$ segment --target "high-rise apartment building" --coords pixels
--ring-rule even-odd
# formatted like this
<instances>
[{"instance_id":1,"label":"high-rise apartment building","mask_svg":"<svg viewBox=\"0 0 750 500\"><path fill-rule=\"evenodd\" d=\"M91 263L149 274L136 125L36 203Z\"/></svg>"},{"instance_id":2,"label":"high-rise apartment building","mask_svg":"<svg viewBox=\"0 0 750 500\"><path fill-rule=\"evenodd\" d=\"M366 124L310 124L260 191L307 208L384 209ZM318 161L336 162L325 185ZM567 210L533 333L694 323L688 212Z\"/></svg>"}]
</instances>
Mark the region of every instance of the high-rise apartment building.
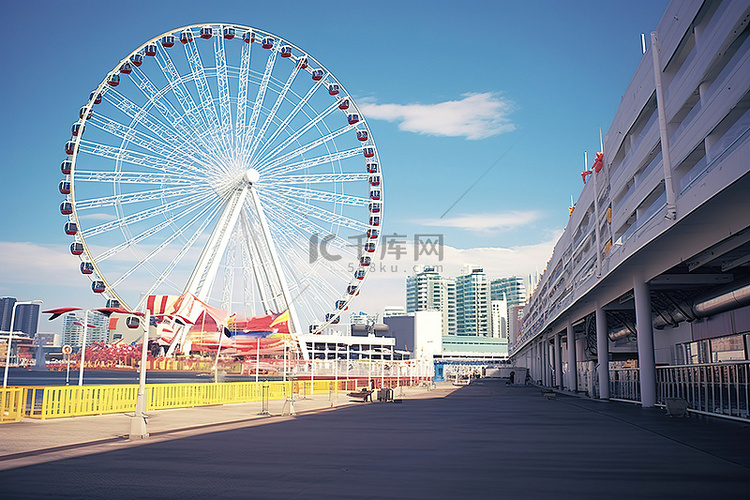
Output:
<instances>
[{"instance_id":1,"label":"high-rise apartment building","mask_svg":"<svg viewBox=\"0 0 750 500\"><path fill-rule=\"evenodd\" d=\"M63 345L69 345L73 347L81 347L83 342L84 324L84 317L85 313L81 310L64 315L63 320L62 334L63 340ZM88 313L88 324L91 325L86 333L86 346L94 342L108 342L109 321L106 315L93 311Z\"/></svg>"},{"instance_id":2,"label":"high-rise apartment building","mask_svg":"<svg viewBox=\"0 0 750 500\"><path fill-rule=\"evenodd\" d=\"M411 313L419 311L441 311L442 335L456 334L456 286L454 280L440 275L434 267L425 267L423 271L407 278L407 305L406 312Z\"/></svg>"},{"instance_id":3,"label":"high-rise apartment building","mask_svg":"<svg viewBox=\"0 0 750 500\"><path fill-rule=\"evenodd\" d=\"M40 308L39 304L19 304L15 309L14 325L13 332L23 332L32 338L37 333ZM10 331L10 324L13 313L13 308L17 301L16 297L2 297L0 300L0 330L5 332Z\"/></svg>"},{"instance_id":4,"label":"high-rise apartment building","mask_svg":"<svg viewBox=\"0 0 750 500\"><path fill-rule=\"evenodd\" d=\"M479 267L474 267L467 270L467 274L459 276L455 279L456 293L456 335L465 335L488 336L490 332L490 285L483 268Z\"/></svg>"},{"instance_id":5,"label":"high-rise apartment building","mask_svg":"<svg viewBox=\"0 0 750 500\"><path fill-rule=\"evenodd\" d=\"M491 280L490 285L490 300L495 301L504 300L506 303L506 310L505 314L506 322L505 337L507 338L509 334L509 328L510 322L506 319L511 317L510 308L516 306L521 306L525 304L527 299L527 290L523 278L519 276L510 276Z\"/></svg>"}]
</instances>

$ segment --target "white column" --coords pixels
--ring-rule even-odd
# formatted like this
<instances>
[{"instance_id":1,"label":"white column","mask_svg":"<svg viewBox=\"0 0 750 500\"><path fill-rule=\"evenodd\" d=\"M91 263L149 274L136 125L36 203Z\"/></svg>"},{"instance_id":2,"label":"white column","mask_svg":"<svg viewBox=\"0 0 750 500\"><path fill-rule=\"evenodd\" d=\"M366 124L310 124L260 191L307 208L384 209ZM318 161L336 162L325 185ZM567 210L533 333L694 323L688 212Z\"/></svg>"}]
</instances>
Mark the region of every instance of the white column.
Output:
<instances>
[{"instance_id":1,"label":"white column","mask_svg":"<svg viewBox=\"0 0 750 500\"><path fill-rule=\"evenodd\" d=\"M573 391L577 391L577 377L576 354L576 348L575 335L571 319L568 319L566 328L567 340L567 355L568 371L567 382L568 390Z\"/></svg>"},{"instance_id":2,"label":"white column","mask_svg":"<svg viewBox=\"0 0 750 500\"><path fill-rule=\"evenodd\" d=\"M641 395L641 402L643 407L653 407L656 402L656 388L655 365L652 322L652 316L650 300L650 287L645 281L642 275L636 274L633 282L635 301L638 359Z\"/></svg>"},{"instance_id":3,"label":"white column","mask_svg":"<svg viewBox=\"0 0 750 500\"><path fill-rule=\"evenodd\" d=\"M597 343L597 348L599 391L599 395L600 399L609 399L609 357L606 313L601 307L597 307L595 313L596 321Z\"/></svg>"},{"instance_id":4,"label":"white column","mask_svg":"<svg viewBox=\"0 0 750 500\"><path fill-rule=\"evenodd\" d=\"M561 355L562 355L561 346L561 335L558 333L556 333L554 339L554 352L555 374L555 381L558 388L561 389L563 388L562 364L562 360Z\"/></svg>"}]
</instances>

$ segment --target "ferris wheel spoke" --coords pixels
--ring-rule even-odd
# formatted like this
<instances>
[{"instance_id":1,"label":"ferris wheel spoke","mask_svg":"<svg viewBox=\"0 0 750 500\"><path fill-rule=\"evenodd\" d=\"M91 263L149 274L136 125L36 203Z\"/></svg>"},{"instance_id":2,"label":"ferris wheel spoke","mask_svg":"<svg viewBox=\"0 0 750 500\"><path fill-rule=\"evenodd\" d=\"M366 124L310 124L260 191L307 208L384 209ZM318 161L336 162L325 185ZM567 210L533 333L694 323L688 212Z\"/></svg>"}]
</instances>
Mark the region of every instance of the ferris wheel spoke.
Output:
<instances>
[{"instance_id":1,"label":"ferris wheel spoke","mask_svg":"<svg viewBox=\"0 0 750 500\"><path fill-rule=\"evenodd\" d=\"M181 128L181 117L168 100L162 98L168 89L168 87L160 91L156 86L141 69L135 67L129 77L142 92L147 99L161 114L161 115L177 128Z\"/></svg>"},{"instance_id":2,"label":"ferris wheel spoke","mask_svg":"<svg viewBox=\"0 0 750 500\"><path fill-rule=\"evenodd\" d=\"M282 197L288 197L303 200L319 201L354 206L368 206L371 201L369 198L364 198L356 196L315 190L307 188L299 188L295 187L279 185L275 187L275 194Z\"/></svg>"},{"instance_id":3,"label":"ferris wheel spoke","mask_svg":"<svg viewBox=\"0 0 750 500\"><path fill-rule=\"evenodd\" d=\"M251 164L258 146L262 141L269 126L275 118L279 108L283 102L295 79L301 66L297 64L288 78L284 86L280 92L274 104L257 135L257 139L253 142L248 161Z\"/></svg>"},{"instance_id":4,"label":"ferris wheel spoke","mask_svg":"<svg viewBox=\"0 0 750 500\"><path fill-rule=\"evenodd\" d=\"M246 129L245 117L246 109L251 56L252 43L245 43L242 50L239 75L237 105L237 111L235 137L235 147L240 150L244 150L245 127Z\"/></svg>"},{"instance_id":5,"label":"ferris wheel spoke","mask_svg":"<svg viewBox=\"0 0 750 500\"><path fill-rule=\"evenodd\" d=\"M176 197L180 197L198 192L207 192L206 188L201 189L191 186L189 187L162 189L115 195L106 197L94 198L76 201L75 205L77 210L84 210L96 208L142 202L161 199L166 199Z\"/></svg>"},{"instance_id":6,"label":"ferris wheel spoke","mask_svg":"<svg viewBox=\"0 0 750 500\"><path fill-rule=\"evenodd\" d=\"M291 144L299 140L302 135L320 123L320 122L334 111L338 109L337 103L334 103L294 132L278 146L274 150L267 154L256 163L260 165L267 163L272 158L274 158L283 151Z\"/></svg>"},{"instance_id":7,"label":"ferris wheel spoke","mask_svg":"<svg viewBox=\"0 0 750 500\"><path fill-rule=\"evenodd\" d=\"M254 137L258 119L262 106L271 76L273 68L275 64L277 52L276 50L271 50L260 85L246 133L246 137L243 143L244 147L242 156L244 160L249 160L249 152L248 147L259 139Z\"/></svg>"},{"instance_id":8,"label":"ferris wheel spoke","mask_svg":"<svg viewBox=\"0 0 750 500\"><path fill-rule=\"evenodd\" d=\"M274 171L270 172L263 171L264 179L266 176L271 180L279 179L279 177L289 173L314 167L320 165L338 162L345 159L360 155L362 154L362 150L358 148L356 148L309 159L299 162L277 167Z\"/></svg>"},{"instance_id":9,"label":"ferris wheel spoke","mask_svg":"<svg viewBox=\"0 0 750 500\"><path fill-rule=\"evenodd\" d=\"M130 215L89 228L81 233L84 238L92 237L118 228L124 226L145 220L155 216L164 214L177 209L182 209L195 203L202 203L214 196L213 191L207 189L203 193L198 193L188 197L184 197L169 203L143 210Z\"/></svg>"},{"instance_id":10,"label":"ferris wheel spoke","mask_svg":"<svg viewBox=\"0 0 750 500\"><path fill-rule=\"evenodd\" d=\"M325 82L321 79L314 84L308 91L306 95L301 99L268 139L258 152L257 157L264 158L263 155L266 151L274 142L277 137L283 132L284 132L291 122L308 103L311 98L320 87ZM267 156L273 156L274 152Z\"/></svg>"},{"instance_id":11,"label":"ferris wheel spoke","mask_svg":"<svg viewBox=\"0 0 750 500\"><path fill-rule=\"evenodd\" d=\"M144 296L143 295L136 308L138 310L143 307L144 301L147 300L148 296L153 294L169 276L182 259L192 247L200 236L201 236L209 225L220 212L220 204L217 204L211 215L204 220L182 247L160 275L156 278L154 283Z\"/></svg>"},{"instance_id":12,"label":"ferris wheel spoke","mask_svg":"<svg viewBox=\"0 0 750 500\"><path fill-rule=\"evenodd\" d=\"M161 243L145 256L140 258L137 263L128 270L119 278L115 282L111 283L111 287L115 288L128 278L136 271L151 261L156 256L166 248L170 246L174 240L183 235L188 227L190 227L207 213L212 208L209 204L199 213L176 230ZM174 223L179 217L169 221Z\"/></svg>"},{"instance_id":13,"label":"ferris wheel spoke","mask_svg":"<svg viewBox=\"0 0 750 500\"><path fill-rule=\"evenodd\" d=\"M310 204L302 203L296 200L282 199L278 201L278 204L299 217L312 217L331 224L348 228L364 233L369 229L369 225L361 221L350 218L318 206Z\"/></svg>"},{"instance_id":14,"label":"ferris wheel spoke","mask_svg":"<svg viewBox=\"0 0 750 500\"><path fill-rule=\"evenodd\" d=\"M220 25L218 35L214 38L215 50L216 68L219 98L219 106L221 117L221 131L224 143L229 151L232 147L232 122L229 85L227 69L226 53L224 43L224 38L221 33L222 29Z\"/></svg>"},{"instance_id":15,"label":"ferris wheel spoke","mask_svg":"<svg viewBox=\"0 0 750 500\"><path fill-rule=\"evenodd\" d=\"M187 120L186 124L195 130L194 136L199 140L206 149L210 149L211 145L203 140L207 130L196 104L186 87L183 78L177 69L169 54L164 50L158 50L156 57L157 62L162 72L169 82L169 86L181 107Z\"/></svg>"},{"instance_id":16,"label":"ferris wheel spoke","mask_svg":"<svg viewBox=\"0 0 750 500\"><path fill-rule=\"evenodd\" d=\"M220 130L219 121L210 88L208 84L204 67L195 39L185 44L189 63L194 77L194 82L201 102L200 113L215 144L220 147L225 157L228 157L222 139L219 134Z\"/></svg>"},{"instance_id":17,"label":"ferris wheel spoke","mask_svg":"<svg viewBox=\"0 0 750 500\"><path fill-rule=\"evenodd\" d=\"M331 227L326 228L308 219L300 219L298 214L290 210L286 204L283 204L274 199L263 199L264 205L268 207L266 211L273 212L275 219L281 221L295 221L289 225L289 231L297 234L304 247L309 245L311 237L316 234L320 235L321 239L332 233L334 237L328 242L334 247L350 256L354 255L354 251L345 249L358 247L358 245L344 239L336 233L331 232Z\"/></svg>"},{"instance_id":18,"label":"ferris wheel spoke","mask_svg":"<svg viewBox=\"0 0 750 500\"><path fill-rule=\"evenodd\" d=\"M206 167L210 167L212 164L196 157L189 152L195 152L194 148L184 147L184 144L171 144L159 138L151 137L151 136L103 116L96 115L90 121L93 125L102 130L129 143L147 150L161 157L167 157L178 158L185 161L193 162L202 164Z\"/></svg>"},{"instance_id":19,"label":"ferris wheel spoke","mask_svg":"<svg viewBox=\"0 0 750 500\"><path fill-rule=\"evenodd\" d=\"M141 124L147 130L171 144L179 145L186 144L188 149L195 150L191 145L192 141L201 141L199 133L195 130L189 131L189 139L184 139L172 129L165 125L155 117L147 113L141 113L141 107L135 104L129 99L117 92L110 89L105 95L106 101L131 118L137 124ZM179 129L179 121L171 124Z\"/></svg>"},{"instance_id":20,"label":"ferris wheel spoke","mask_svg":"<svg viewBox=\"0 0 750 500\"><path fill-rule=\"evenodd\" d=\"M369 178L369 174L365 173L333 173L331 174L324 173L320 174L296 175L288 175L280 177L274 177L264 178L263 184L269 185L282 184L287 185L325 183L354 182L367 182Z\"/></svg>"},{"instance_id":21,"label":"ferris wheel spoke","mask_svg":"<svg viewBox=\"0 0 750 500\"><path fill-rule=\"evenodd\" d=\"M183 174L178 175L170 174L147 173L131 172L113 172L83 171L75 170L75 182L82 182L111 183L109 182L144 184L171 185L191 185L202 180L200 177Z\"/></svg>"},{"instance_id":22,"label":"ferris wheel spoke","mask_svg":"<svg viewBox=\"0 0 750 500\"><path fill-rule=\"evenodd\" d=\"M315 140L301 146L267 164L259 165L259 168L263 168L265 170L273 170L273 168L301 155L308 151L325 144L337 137L355 128L355 125L348 125L338 130L332 132Z\"/></svg>"},{"instance_id":23,"label":"ferris wheel spoke","mask_svg":"<svg viewBox=\"0 0 750 500\"><path fill-rule=\"evenodd\" d=\"M81 140L79 144L79 153L85 153L117 161L131 164L160 171L166 173L173 173L179 175L185 173L200 174L201 170L194 165L186 163L178 163L168 158L158 157L128 150L123 150L118 147ZM208 171L209 175L213 172ZM217 167L211 167L215 170Z\"/></svg>"}]
</instances>

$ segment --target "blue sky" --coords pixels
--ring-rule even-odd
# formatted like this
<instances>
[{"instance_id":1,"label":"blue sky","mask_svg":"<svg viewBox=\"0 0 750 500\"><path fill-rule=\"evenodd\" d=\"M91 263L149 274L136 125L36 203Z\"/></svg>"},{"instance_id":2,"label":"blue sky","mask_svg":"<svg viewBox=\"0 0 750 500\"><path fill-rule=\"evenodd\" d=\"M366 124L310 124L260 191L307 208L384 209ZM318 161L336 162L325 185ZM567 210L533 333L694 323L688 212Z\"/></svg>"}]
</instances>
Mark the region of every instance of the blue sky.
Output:
<instances>
[{"instance_id":1,"label":"blue sky","mask_svg":"<svg viewBox=\"0 0 750 500\"><path fill-rule=\"evenodd\" d=\"M62 148L89 93L124 56L151 37L184 25L205 22L227 22L254 26L286 38L321 61L363 106L378 147L385 179L387 211L385 234L442 233L456 260L473 259L501 274L524 274L544 267L555 239L566 223L570 196L580 193L584 150L592 157L599 148L599 128L605 134L641 56L639 35L654 30L668 2L664 1L435 1L325 2L301 1L125 2L26 2L11 0L2 3L4 49L0 55L3 74L0 83L3 146L1 195L6 215L0 240L0 294L26 299L43 298L47 307L74 303L88 308L101 305L77 270L77 261L68 255L57 189ZM400 281L367 283L374 304L382 305L377 296L390 297Z\"/></svg>"}]
</instances>

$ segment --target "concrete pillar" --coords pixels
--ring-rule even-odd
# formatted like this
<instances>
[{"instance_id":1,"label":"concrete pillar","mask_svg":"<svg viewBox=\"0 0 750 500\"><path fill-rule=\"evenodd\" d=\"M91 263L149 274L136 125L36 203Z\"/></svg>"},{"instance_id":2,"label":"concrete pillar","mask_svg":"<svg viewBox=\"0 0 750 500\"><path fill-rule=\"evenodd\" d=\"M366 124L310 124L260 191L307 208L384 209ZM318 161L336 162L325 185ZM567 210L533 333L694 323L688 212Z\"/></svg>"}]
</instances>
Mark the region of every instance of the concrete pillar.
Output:
<instances>
[{"instance_id":1,"label":"concrete pillar","mask_svg":"<svg viewBox=\"0 0 750 500\"><path fill-rule=\"evenodd\" d=\"M576 354L576 348L575 335L571 319L568 319L566 331L567 335L567 345L568 347L567 352L568 374L567 380L568 390L573 391L577 391L577 377Z\"/></svg>"},{"instance_id":2,"label":"concrete pillar","mask_svg":"<svg viewBox=\"0 0 750 500\"><path fill-rule=\"evenodd\" d=\"M596 320L597 348L599 392L600 399L609 399L609 373L608 366L609 360L607 326L606 312L601 307L597 307L595 313Z\"/></svg>"},{"instance_id":3,"label":"concrete pillar","mask_svg":"<svg viewBox=\"0 0 750 500\"><path fill-rule=\"evenodd\" d=\"M656 386L655 363L652 322L652 312L650 302L650 288L641 275L635 274L633 282L635 301L638 359L641 395L641 402L643 407L653 407L656 402Z\"/></svg>"},{"instance_id":4,"label":"concrete pillar","mask_svg":"<svg viewBox=\"0 0 750 500\"><path fill-rule=\"evenodd\" d=\"M554 339L554 352L555 374L555 381L558 388L561 389L563 388L562 374L561 341L561 335L558 333L556 333Z\"/></svg>"}]
</instances>

